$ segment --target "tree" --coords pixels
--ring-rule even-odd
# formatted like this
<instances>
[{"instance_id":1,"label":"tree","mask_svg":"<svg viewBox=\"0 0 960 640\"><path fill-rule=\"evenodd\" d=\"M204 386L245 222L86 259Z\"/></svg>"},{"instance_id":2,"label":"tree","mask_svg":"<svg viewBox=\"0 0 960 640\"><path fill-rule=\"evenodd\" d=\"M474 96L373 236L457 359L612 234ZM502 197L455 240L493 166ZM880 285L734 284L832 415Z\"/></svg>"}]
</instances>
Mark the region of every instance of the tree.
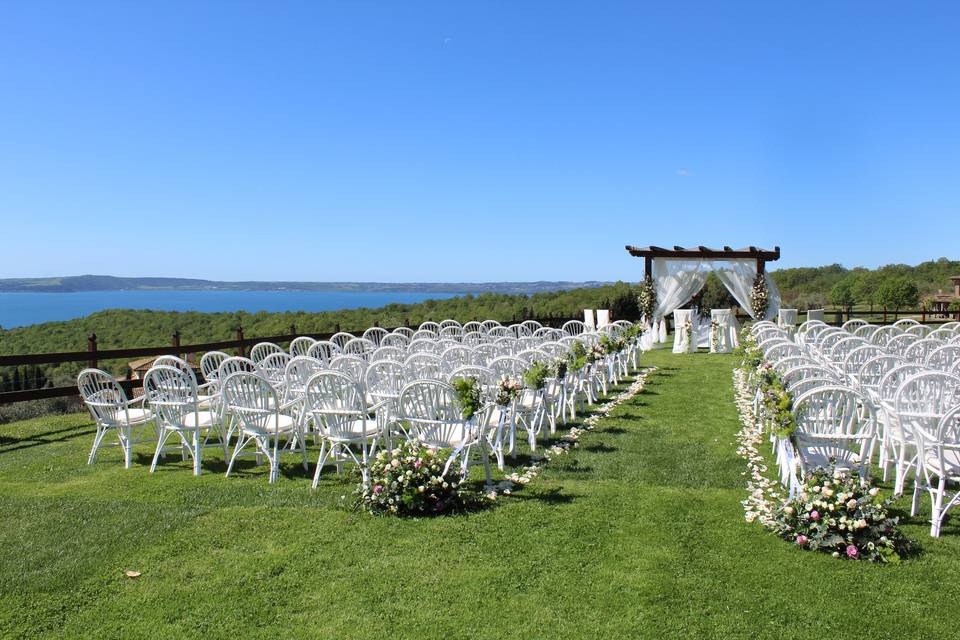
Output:
<instances>
[{"instance_id":1,"label":"tree","mask_svg":"<svg viewBox=\"0 0 960 640\"><path fill-rule=\"evenodd\" d=\"M852 289L856 301L862 304L868 304L872 313L874 305L878 303L877 292L879 286L881 282L881 278L878 273L869 271L858 272L853 282Z\"/></svg>"},{"instance_id":2,"label":"tree","mask_svg":"<svg viewBox=\"0 0 960 640\"><path fill-rule=\"evenodd\" d=\"M892 309L896 312L900 310L916 306L919 300L919 290L916 284L907 278L902 276L885 278L877 289L877 298L885 309Z\"/></svg>"},{"instance_id":3,"label":"tree","mask_svg":"<svg viewBox=\"0 0 960 640\"><path fill-rule=\"evenodd\" d=\"M830 299L831 303L843 309L849 314L852 307L856 300L854 293L854 276L848 276L838 282L831 288L830 295Z\"/></svg>"}]
</instances>

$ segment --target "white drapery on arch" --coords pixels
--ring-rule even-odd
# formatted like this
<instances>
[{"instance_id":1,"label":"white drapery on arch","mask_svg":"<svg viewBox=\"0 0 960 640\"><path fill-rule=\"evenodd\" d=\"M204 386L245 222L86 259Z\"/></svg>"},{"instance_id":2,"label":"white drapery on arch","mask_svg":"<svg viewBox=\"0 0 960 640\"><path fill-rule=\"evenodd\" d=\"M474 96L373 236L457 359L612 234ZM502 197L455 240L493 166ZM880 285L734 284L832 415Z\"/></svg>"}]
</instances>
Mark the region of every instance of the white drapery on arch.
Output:
<instances>
[{"instance_id":1,"label":"white drapery on arch","mask_svg":"<svg viewBox=\"0 0 960 640\"><path fill-rule=\"evenodd\" d=\"M654 337L660 342L666 342L666 324L663 320L687 302L702 289L710 272L714 272L742 308L755 319L751 302L751 293L757 274L756 261L751 259L688 259L654 258L652 262L652 276L657 292L657 304L654 314ZM769 273L764 273L768 291L768 308L764 319L770 319L776 316L780 306L779 292Z\"/></svg>"}]
</instances>

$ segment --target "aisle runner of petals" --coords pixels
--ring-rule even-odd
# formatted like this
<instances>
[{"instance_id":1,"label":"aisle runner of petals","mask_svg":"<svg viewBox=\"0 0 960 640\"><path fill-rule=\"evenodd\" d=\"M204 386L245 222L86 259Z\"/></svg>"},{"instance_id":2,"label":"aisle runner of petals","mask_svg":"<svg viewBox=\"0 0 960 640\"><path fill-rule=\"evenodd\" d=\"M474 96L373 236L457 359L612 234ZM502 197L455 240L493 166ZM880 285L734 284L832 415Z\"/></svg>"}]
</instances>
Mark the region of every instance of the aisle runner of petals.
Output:
<instances>
[{"instance_id":1,"label":"aisle runner of petals","mask_svg":"<svg viewBox=\"0 0 960 640\"><path fill-rule=\"evenodd\" d=\"M515 485L526 485L533 481L541 472L546 463L551 459L567 453L572 449L577 447L579 439L585 432L593 430L601 419L609 415L613 409L637 394L644 388L648 376L655 371L657 367L649 367L638 372L635 380L627 389L595 408L587 418L578 426L571 427L568 433L560 437L559 441L546 449L542 455L531 455L532 465L523 467L520 472L510 474L493 489L486 494L489 499L495 500L498 494L510 495Z\"/></svg>"},{"instance_id":2,"label":"aisle runner of petals","mask_svg":"<svg viewBox=\"0 0 960 640\"><path fill-rule=\"evenodd\" d=\"M759 448L764 439L762 428L754 413L753 406L754 394L747 383L745 371L738 368L733 373L736 403L742 427L736 435L738 447L736 453L747 462L747 471L743 474L749 477L747 484L748 498L742 502L747 522L759 521L762 525L769 527L773 525L775 506L782 498L778 483L765 476L768 469L764 458L760 453Z\"/></svg>"}]
</instances>

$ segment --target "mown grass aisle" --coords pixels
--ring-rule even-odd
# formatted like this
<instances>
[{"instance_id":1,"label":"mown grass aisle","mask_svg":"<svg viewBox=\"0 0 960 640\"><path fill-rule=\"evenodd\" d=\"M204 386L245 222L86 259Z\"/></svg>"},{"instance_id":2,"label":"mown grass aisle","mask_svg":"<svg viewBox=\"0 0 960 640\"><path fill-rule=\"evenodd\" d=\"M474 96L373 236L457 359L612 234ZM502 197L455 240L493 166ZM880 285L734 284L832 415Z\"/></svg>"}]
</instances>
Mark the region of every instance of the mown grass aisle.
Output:
<instances>
[{"instance_id":1,"label":"mown grass aisle","mask_svg":"<svg viewBox=\"0 0 960 640\"><path fill-rule=\"evenodd\" d=\"M960 597L960 533L949 527L940 541L929 541L922 521L906 528L927 552L901 567L868 566L803 552L743 521L744 480L733 437L739 426L733 401L731 356L675 355L664 351L645 355L644 364L657 366L644 391L598 424L570 454L553 459L534 483L482 513L422 520L375 518L337 508L336 502L353 487L331 474L311 493L308 478L289 457L277 485L268 487L264 468L246 466L237 477L223 478L221 461L212 461L200 478L191 477L188 463L167 463L153 476L147 473L148 447L141 448L134 469L125 472L114 450L89 468L84 464L92 432L84 415L4 425L0 442L0 545L0 637L261 637L428 638L811 637L957 637L948 603ZM135 581L122 576L126 568L143 572Z\"/></svg>"}]
</instances>

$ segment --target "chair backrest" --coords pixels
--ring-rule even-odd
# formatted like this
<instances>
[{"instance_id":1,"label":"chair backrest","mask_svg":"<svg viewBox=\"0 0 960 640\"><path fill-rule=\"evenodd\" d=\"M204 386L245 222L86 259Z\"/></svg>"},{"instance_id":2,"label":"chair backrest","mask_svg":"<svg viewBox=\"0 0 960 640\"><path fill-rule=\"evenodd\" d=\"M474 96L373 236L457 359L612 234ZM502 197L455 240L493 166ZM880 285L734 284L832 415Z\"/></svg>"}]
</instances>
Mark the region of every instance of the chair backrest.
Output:
<instances>
[{"instance_id":1,"label":"chair backrest","mask_svg":"<svg viewBox=\"0 0 960 640\"><path fill-rule=\"evenodd\" d=\"M370 357L370 363L386 360L401 363L405 360L406 356L405 351L399 347L393 346L381 346L372 353Z\"/></svg>"},{"instance_id":2,"label":"chair backrest","mask_svg":"<svg viewBox=\"0 0 960 640\"><path fill-rule=\"evenodd\" d=\"M907 333L903 333L893 337L887 342L886 347L887 351L906 357L905 356L907 348L914 343L919 341L920 337Z\"/></svg>"},{"instance_id":3,"label":"chair backrest","mask_svg":"<svg viewBox=\"0 0 960 640\"><path fill-rule=\"evenodd\" d=\"M441 358L433 353L422 352L410 355L404 362L405 375L408 380L427 379L439 380L443 378Z\"/></svg>"},{"instance_id":4,"label":"chair backrest","mask_svg":"<svg viewBox=\"0 0 960 640\"><path fill-rule=\"evenodd\" d=\"M152 366L172 366L178 368L194 380L195 385L197 382L196 375L192 365L177 356L171 355L161 355L156 358Z\"/></svg>"},{"instance_id":5,"label":"chair backrest","mask_svg":"<svg viewBox=\"0 0 960 640\"><path fill-rule=\"evenodd\" d=\"M521 378L529 365L522 359L512 356L501 356L488 363L487 367L494 371L497 378L509 376Z\"/></svg>"},{"instance_id":6,"label":"chair backrest","mask_svg":"<svg viewBox=\"0 0 960 640\"><path fill-rule=\"evenodd\" d=\"M578 336L586 331L586 326L582 321L576 320L571 320L566 322L562 325L561 330L568 336Z\"/></svg>"},{"instance_id":7,"label":"chair backrest","mask_svg":"<svg viewBox=\"0 0 960 640\"><path fill-rule=\"evenodd\" d=\"M441 327L439 323L432 321L426 321L422 322L418 328L419 331L427 331L431 333L436 337L439 333Z\"/></svg>"},{"instance_id":8,"label":"chair backrest","mask_svg":"<svg viewBox=\"0 0 960 640\"><path fill-rule=\"evenodd\" d=\"M834 385L841 382L834 372L818 364L805 364L785 371L781 376L787 386L792 385L802 380L814 378L824 378L833 380Z\"/></svg>"},{"instance_id":9,"label":"chair backrest","mask_svg":"<svg viewBox=\"0 0 960 640\"><path fill-rule=\"evenodd\" d=\"M338 349L342 350L345 345L351 340L357 337L347 332L337 332L331 336L330 341L337 345Z\"/></svg>"},{"instance_id":10,"label":"chair backrest","mask_svg":"<svg viewBox=\"0 0 960 640\"><path fill-rule=\"evenodd\" d=\"M292 357L303 356L308 355L310 347L317 342L315 339L307 336L301 336L292 340L290 344L289 352Z\"/></svg>"},{"instance_id":11,"label":"chair backrest","mask_svg":"<svg viewBox=\"0 0 960 640\"><path fill-rule=\"evenodd\" d=\"M915 335L921 338L926 338L932 330L932 328L928 326L920 324L915 325L906 328L906 332L910 334Z\"/></svg>"},{"instance_id":12,"label":"chair backrest","mask_svg":"<svg viewBox=\"0 0 960 640\"><path fill-rule=\"evenodd\" d=\"M354 338L345 344L342 351L343 355L355 355L367 361L377 348L376 344L370 340L363 338Z\"/></svg>"},{"instance_id":13,"label":"chair backrest","mask_svg":"<svg viewBox=\"0 0 960 640\"><path fill-rule=\"evenodd\" d=\"M278 383L284 379L285 373L287 366L292 359L288 353L283 352L271 353L258 363L261 374L273 382Z\"/></svg>"},{"instance_id":14,"label":"chair backrest","mask_svg":"<svg viewBox=\"0 0 960 640\"><path fill-rule=\"evenodd\" d=\"M410 342L410 337L404 334L395 331L382 338L380 342L381 347L394 347L402 350L406 350Z\"/></svg>"},{"instance_id":15,"label":"chair backrest","mask_svg":"<svg viewBox=\"0 0 960 640\"><path fill-rule=\"evenodd\" d=\"M853 330L853 335L857 337L869 340L872 336L879 328L877 325L865 324L857 327Z\"/></svg>"},{"instance_id":16,"label":"chair backrest","mask_svg":"<svg viewBox=\"0 0 960 640\"><path fill-rule=\"evenodd\" d=\"M942 418L950 409L960 405L960 377L948 373L927 371L916 374L905 379L896 390L893 400L893 404L901 426L909 425L915 429L921 429L928 434L934 433Z\"/></svg>"},{"instance_id":17,"label":"chair backrest","mask_svg":"<svg viewBox=\"0 0 960 640\"><path fill-rule=\"evenodd\" d=\"M256 362L260 362L269 355L275 353L286 353L278 344L267 342L256 343L251 349L249 358Z\"/></svg>"},{"instance_id":18,"label":"chair backrest","mask_svg":"<svg viewBox=\"0 0 960 640\"><path fill-rule=\"evenodd\" d=\"M271 418L279 412L279 400L276 392L271 384L261 376L251 373L236 373L223 381L222 393L225 409L229 414L236 417L244 430L259 433L270 433Z\"/></svg>"},{"instance_id":19,"label":"chair backrest","mask_svg":"<svg viewBox=\"0 0 960 640\"><path fill-rule=\"evenodd\" d=\"M873 358L878 356L885 355L882 349L874 345L867 343L863 343L850 350L843 359L841 368L848 380L856 382L864 363Z\"/></svg>"},{"instance_id":20,"label":"chair backrest","mask_svg":"<svg viewBox=\"0 0 960 640\"><path fill-rule=\"evenodd\" d=\"M166 365L154 365L144 376L143 387L147 402L156 417L166 426L178 426L183 425L187 415L191 414L199 410L197 389L195 379L178 367Z\"/></svg>"},{"instance_id":21,"label":"chair backrest","mask_svg":"<svg viewBox=\"0 0 960 640\"><path fill-rule=\"evenodd\" d=\"M838 385L838 381L834 378L828 377L804 377L806 378L797 379L788 384L786 388L789 393L794 397L798 397L811 390L827 387L833 387Z\"/></svg>"},{"instance_id":22,"label":"chair backrest","mask_svg":"<svg viewBox=\"0 0 960 640\"><path fill-rule=\"evenodd\" d=\"M464 422L454 389L449 383L437 380L419 380L407 384L401 391L398 402L398 420L406 425L409 432L427 445L443 448L454 448L463 444Z\"/></svg>"},{"instance_id":23,"label":"chair backrest","mask_svg":"<svg viewBox=\"0 0 960 640\"><path fill-rule=\"evenodd\" d=\"M894 322L892 326L905 330L911 327L919 325L919 322L911 318L905 318Z\"/></svg>"},{"instance_id":24,"label":"chair backrest","mask_svg":"<svg viewBox=\"0 0 960 640\"><path fill-rule=\"evenodd\" d=\"M438 335L440 339L451 339L459 342L463 336L463 329L459 326L446 326L441 328Z\"/></svg>"},{"instance_id":25,"label":"chair backrest","mask_svg":"<svg viewBox=\"0 0 960 640\"><path fill-rule=\"evenodd\" d=\"M377 347L381 346L383 338L384 338L390 334L386 329L379 327L372 327L365 330L362 335L363 338L369 340Z\"/></svg>"},{"instance_id":26,"label":"chair backrest","mask_svg":"<svg viewBox=\"0 0 960 640\"><path fill-rule=\"evenodd\" d=\"M921 339L908 346L904 352L904 358L911 362L926 363L930 354L941 347L943 343L934 339Z\"/></svg>"},{"instance_id":27,"label":"chair backrest","mask_svg":"<svg viewBox=\"0 0 960 640\"><path fill-rule=\"evenodd\" d=\"M319 360L325 364L341 353L340 347L332 341L318 340L308 350L307 355Z\"/></svg>"},{"instance_id":28,"label":"chair backrest","mask_svg":"<svg viewBox=\"0 0 960 640\"><path fill-rule=\"evenodd\" d=\"M414 333L414 330L408 327L396 327L391 333L394 335L401 335L409 340L411 340Z\"/></svg>"},{"instance_id":29,"label":"chair backrest","mask_svg":"<svg viewBox=\"0 0 960 640\"><path fill-rule=\"evenodd\" d=\"M460 367L472 364L473 354L470 348L463 346L454 346L446 349L441 356L441 368L444 373L447 374Z\"/></svg>"},{"instance_id":30,"label":"chair backrest","mask_svg":"<svg viewBox=\"0 0 960 640\"><path fill-rule=\"evenodd\" d=\"M440 355L442 352L442 348L439 344L436 339L426 338L420 337L411 341L407 349L407 354L426 353Z\"/></svg>"},{"instance_id":31,"label":"chair backrest","mask_svg":"<svg viewBox=\"0 0 960 640\"><path fill-rule=\"evenodd\" d=\"M897 356L884 353L873 357L865 361L862 365L856 376L857 383L860 388L869 391L878 391L881 380L886 373L897 366L905 364L903 360Z\"/></svg>"},{"instance_id":32,"label":"chair backrest","mask_svg":"<svg viewBox=\"0 0 960 640\"><path fill-rule=\"evenodd\" d=\"M366 361L357 356L345 354L337 356L331 359L328 366L330 370L339 371L349 376L355 382L359 384L363 383L367 365Z\"/></svg>"},{"instance_id":33,"label":"chair backrest","mask_svg":"<svg viewBox=\"0 0 960 640\"><path fill-rule=\"evenodd\" d=\"M307 383L312 376L318 372L324 369L324 364L318 359L307 356L298 356L291 359L287 364L284 374L284 382L287 396L299 398L303 396Z\"/></svg>"},{"instance_id":34,"label":"chair backrest","mask_svg":"<svg viewBox=\"0 0 960 640\"><path fill-rule=\"evenodd\" d=\"M914 375L924 372L924 368L916 364L901 364L887 371L881 378L877 388L877 394L882 401L892 404L897 390L905 380Z\"/></svg>"},{"instance_id":35,"label":"chair backrest","mask_svg":"<svg viewBox=\"0 0 960 640\"><path fill-rule=\"evenodd\" d=\"M451 382L457 378L474 378L478 380L482 388L488 392L492 391L497 381L497 377L494 371L487 367L472 365L465 365L449 373L447 377L447 382Z\"/></svg>"},{"instance_id":36,"label":"chair backrest","mask_svg":"<svg viewBox=\"0 0 960 640\"><path fill-rule=\"evenodd\" d=\"M122 424L125 420L128 397L114 377L105 371L97 369L89 368L81 371L78 376L78 388L83 399L94 420L99 424L112 425Z\"/></svg>"},{"instance_id":37,"label":"chair backrest","mask_svg":"<svg viewBox=\"0 0 960 640\"><path fill-rule=\"evenodd\" d=\"M851 319L842 324L841 328L846 331L852 332L857 329L868 324L866 320L861 319L857 318L858 319Z\"/></svg>"},{"instance_id":38,"label":"chair backrest","mask_svg":"<svg viewBox=\"0 0 960 640\"><path fill-rule=\"evenodd\" d=\"M397 397L405 382L405 370L402 363L394 360L382 359L370 362L366 371L364 380L367 392L372 396L379 399Z\"/></svg>"},{"instance_id":39,"label":"chair backrest","mask_svg":"<svg viewBox=\"0 0 960 640\"><path fill-rule=\"evenodd\" d=\"M351 433L349 427L355 420L367 418L367 409L364 392L357 382L344 373L336 371L322 371L313 376L308 383L305 396L305 410L316 419L316 424L323 434L332 437L349 437Z\"/></svg>"},{"instance_id":40,"label":"chair backrest","mask_svg":"<svg viewBox=\"0 0 960 640\"><path fill-rule=\"evenodd\" d=\"M258 365L250 359L238 356L233 356L223 360L218 368L217 379L221 383L229 376L235 373L243 372L250 373L259 373L260 370Z\"/></svg>"},{"instance_id":41,"label":"chair backrest","mask_svg":"<svg viewBox=\"0 0 960 640\"><path fill-rule=\"evenodd\" d=\"M463 324L464 335L475 332L483 334L487 331L480 322L476 321L470 321Z\"/></svg>"},{"instance_id":42,"label":"chair backrest","mask_svg":"<svg viewBox=\"0 0 960 640\"><path fill-rule=\"evenodd\" d=\"M894 337L903 333L898 327L891 325L883 326L873 332L869 340L874 344L881 347L886 347L890 340Z\"/></svg>"},{"instance_id":43,"label":"chair backrest","mask_svg":"<svg viewBox=\"0 0 960 640\"><path fill-rule=\"evenodd\" d=\"M812 389L798 396L794 403L794 411L797 418L797 432L799 436L843 437L864 436L872 435L872 421L865 420L861 407L862 396L850 387L839 386L824 386Z\"/></svg>"},{"instance_id":44,"label":"chair backrest","mask_svg":"<svg viewBox=\"0 0 960 640\"><path fill-rule=\"evenodd\" d=\"M221 363L231 356L223 352L217 351L212 351L204 354L201 359L200 363L201 373L206 381L214 381L218 379L218 373Z\"/></svg>"}]
</instances>

